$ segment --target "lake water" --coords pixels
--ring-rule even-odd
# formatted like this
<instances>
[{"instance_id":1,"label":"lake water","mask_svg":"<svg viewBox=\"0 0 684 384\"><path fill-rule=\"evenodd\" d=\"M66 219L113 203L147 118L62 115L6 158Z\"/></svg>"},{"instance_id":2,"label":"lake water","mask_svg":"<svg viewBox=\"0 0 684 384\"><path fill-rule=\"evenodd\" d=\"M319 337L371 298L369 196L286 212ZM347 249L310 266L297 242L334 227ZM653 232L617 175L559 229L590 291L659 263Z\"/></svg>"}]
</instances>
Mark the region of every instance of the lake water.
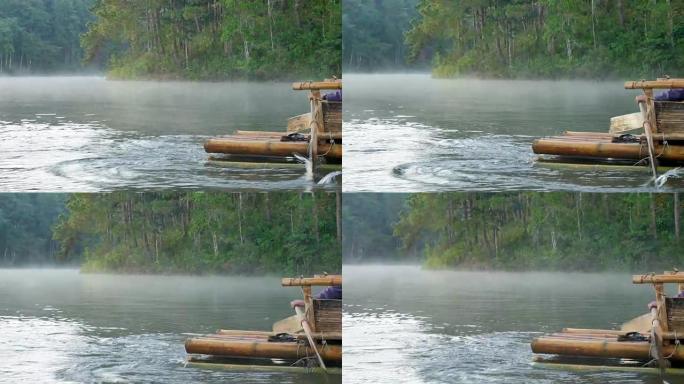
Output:
<instances>
[{"instance_id":1,"label":"lake water","mask_svg":"<svg viewBox=\"0 0 684 384\"><path fill-rule=\"evenodd\" d=\"M344 191L407 192L456 190L465 191L537 190L628 191L654 190L648 167L576 167L536 162L531 146L534 139L542 136L555 135L567 130L608 132L610 117L638 111L633 99L639 92L624 90L622 82L564 81L528 81L453 79L433 79L428 75L345 75L344 138L345 142ZM684 181L674 178L662 190L683 189Z\"/></svg>"},{"instance_id":2,"label":"lake water","mask_svg":"<svg viewBox=\"0 0 684 384\"><path fill-rule=\"evenodd\" d=\"M210 162L203 148L203 142L213 136L231 134L238 130L284 131L288 117L306 112L309 108L306 93L292 91L290 83L255 83L239 82L225 83L108 81L98 77L48 77L0 78L0 191L105 191L121 189L193 188L212 189L308 189L316 185L306 175L304 166L295 164L248 166L238 166L223 162ZM337 182L326 187L339 188L339 176Z\"/></svg>"},{"instance_id":3,"label":"lake water","mask_svg":"<svg viewBox=\"0 0 684 384\"><path fill-rule=\"evenodd\" d=\"M344 341L344 383L390 382L397 383L627 383L661 383L657 376L630 372L574 372L537 367L533 364L530 343L534 337L566 327L613 329L625 321L646 312L646 304L655 297L651 286L631 285L631 276L626 274L532 273L430 271L414 266L345 266Z\"/></svg>"},{"instance_id":4,"label":"lake water","mask_svg":"<svg viewBox=\"0 0 684 384\"><path fill-rule=\"evenodd\" d=\"M290 300L300 298L301 294L297 289L280 287L280 277L247 278L241 277L137 276L81 274L75 270L20 270L0 270L0 382L69 383L86 382L133 383L333 383L342 381L339 376L322 377L314 374L218 371L185 366L184 340L195 333L214 333L218 328L270 330L273 322L291 315Z\"/></svg>"}]
</instances>

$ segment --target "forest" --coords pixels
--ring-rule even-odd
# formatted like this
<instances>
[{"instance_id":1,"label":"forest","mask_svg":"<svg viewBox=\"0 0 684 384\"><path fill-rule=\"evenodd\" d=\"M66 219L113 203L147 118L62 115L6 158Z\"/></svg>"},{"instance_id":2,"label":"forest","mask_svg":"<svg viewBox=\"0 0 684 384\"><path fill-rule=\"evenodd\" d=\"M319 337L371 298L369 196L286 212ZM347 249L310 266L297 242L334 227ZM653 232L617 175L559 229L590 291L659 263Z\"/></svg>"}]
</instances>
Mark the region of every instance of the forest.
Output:
<instances>
[{"instance_id":1,"label":"forest","mask_svg":"<svg viewBox=\"0 0 684 384\"><path fill-rule=\"evenodd\" d=\"M70 195L38 194L1 195L0 200L0 226L3 266L41 265L79 265L84 272L149 273L276 274L304 275L323 272L341 272L339 248L341 237L339 221L339 193L217 193L183 192L149 193L75 194Z\"/></svg>"},{"instance_id":2,"label":"forest","mask_svg":"<svg viewBox=\"0 0 684 384\"><path fill-rule=\"evenodd\" d=\"M342 58L345 71L358 72L385 71L406 69L409 65L407 60L409 56L404 34L410 27L412 22L418 15L417 8L418 0L378 0L374 1L358 0L344 0L343 5L343 31Z\"/></svg>"},{"instance_id":3,"label":"forest","mask_svg":"<svg viewBox=\"0 0 684 384\"><path fill-rule=\"evenodd\" d=\"M181 79L204 80L246 79L288 79L307 80L341 75L342 16L340 0L154 0L140 1L118 0L1 0L0 5L0 74L14 75L92 72L105 71L111 79Z\"/></svg>"},{"instance_id":4,"label":"forest","mask_svg":"<svg viewBox=\"0 0 684 384\"><path fill-rule=\"evenodd\" d=\"M409 195L397 193L354 193L345 195L342 211L342 218L343 237L342 248L343 262L347 263L376 261L391 262L404 261L412 258L401 250L401 240L393 235L395 223L399 218L406 201Z\"/></svg>"},{"instance_id":5,"label":"forest","mask_svg":"<svg viewBox=\"0 0 684 384\"><path fill-rule=\"evenodd\" d=\"M80 45L80 35L86 31L86 24L94 19L90 9L96 0L1 0L0 5L0 74L20 74L74 72L86 69L82 63L83 51Z\"/></svg>"},{"instance_id":6,"label":"forest","mask_svg":"<svg viewBox=\"0 0 684 384\"><path fill-rule=\"evenodd\" d=\"M237 78L264 79L296 78L305 80L341 75L341 0L257 0L253 1L231 0L151 0L147 1L97 0L93 8L95 18L82 38L86 61L108 58L109 76L113 78L175 78L213 80Z\"/></svg>"},{"instance_id":7,"label":"forest","mask_svg":"<svg viewBox=\"0 0 684 384\"><path fill-rule=\"evenodd\" d=\"M681 249L681 216L682 204L678 194L623 193L619 194L518 192L514 193L449 193L408 195L397 213L396 202L388 203L384 197L364 196L360 199L345 198L345 214L348 204L354 205L354 212L362 212L370 206L375 206L373 214L355 216L355 223L348 223L345 215L343 227L353 225L362 228L371 228L370 232L385 239L385 248L363 252L350 246L355 240L345 236L344 261L349 262L379 261L394 262L416 255L427 268L441 268L524 270L570 270L591 271L614 270L648 271L681 266L684 259ZM396 243L389 242L387 231L373 226L384 220L389 221ZM387 213L383 217L378 217L383 210Z\"/></svg>"},{"instance_id":8,"label":"forest","mask_svg":"<svg viewBox=\"0 0 684 384\"><path fill-rule=\"evenodd\" d=\"M21 194L0 194L0 266L41 265L53 264L59 251L59 243L52 239L52 227L56 220L64 213L67 196L60 194L41 194L23 193Z\"/></svg>"},{"instance_id":9,"label":"forest","mask_svg":"<svg viewBox=\"0 0 684 384\"><path fill-rule=\"evenodd\" d=\"M682 76L678 71L684 63L684 25L678 22L684 14L684 2L667 0L649 1L607 0L475 0L447 1L421 0L418 5L418 18L405 35L410 56L417 59L427 56L432 58L433 74L439 77L465 76L543 78L614 78L618 77L638 79L659 77L665 75Z\"/></svg>"}]
</instances>

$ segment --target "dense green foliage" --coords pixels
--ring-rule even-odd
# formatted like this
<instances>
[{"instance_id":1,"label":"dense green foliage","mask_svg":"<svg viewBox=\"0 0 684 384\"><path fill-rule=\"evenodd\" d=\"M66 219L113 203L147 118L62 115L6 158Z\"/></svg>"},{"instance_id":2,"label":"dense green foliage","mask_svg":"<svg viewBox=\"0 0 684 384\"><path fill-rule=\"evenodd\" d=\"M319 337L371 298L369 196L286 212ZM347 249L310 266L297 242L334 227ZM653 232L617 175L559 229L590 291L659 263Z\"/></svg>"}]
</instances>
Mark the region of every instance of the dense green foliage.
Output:
<instances>
[{"instance_id":1,"label":"dense green foliage","mask_svg":"<svg viewBox=\"0 0 684 384\"><path fill-rule=\"evenodd\" d=\"M406 36L413 56L432 55L435 76L475 75L511 77L596 77L621 76L633 78L651 78L665 74L682 75L678 71L684 63L684 25L678 22L684 13L684 2L667 0L652 1L602 0L473 0L448 1L422 0L419 5L420 17Z\"/></svg>"},{"instance_id":2,"label":"dense green foliage","mask_svg":"<svg viewBox=\"0 0 684 384\"><path fill-rule=\"evenodd\" d=\"M88 59L111 55L110 75L119 78L185 78L196 79L255 78L259 79L293 77L312 79L341 74L341 8L339 0L256 0L252 1L232 0L151 0L145 1L97 0L94 9L97 20L91 24L82 41Z\"/></svg>"},{"instance_id":3,"label":"dense green foliage","mask_svg":"<svg viewBox=\"0 0 684 384\"><path fill-rule=\"evenodd\" d=\"M355 193L345 195L342 213L343 242L342 246L344 262L376 261L393 262L409 258L413 255L400 249L401 241L393 235L393 226L399 220L400 214L405 205L408 194Z\"/></svg>"},{"instance_id":4,"label":"dense green foliage","mask_svg":"<svg viewBox=\"0 0 684 384\"><path fill-rule=\"evenodd\" d=\"M82 69L82 50L80 46L80 35L86 30L86 25L93 17L89 10L96 0L1 0L0 5L0 74L14 74L76 71Z\"/></svg>"},{"instance_id":5,"label":"dense green foliage","mask_svg":"<svg viewBox=\"0 0 684 384\"><path fill-rule=\"evenodd\" d=\"M679 219L681 203L674 204L677 196L670 194L628 194L544 193L504 193L488 194L443 193L411 195L407 207L395 227L395 234L401 238L404 247L418 247L423 250L426 265L433 268L456 267L466 268L587 270L626 269L637 271L649 271L681 266L684 261L675 219Z\"/></svg>"},{"instance_id":6,"label":"dense green foliage","mask_svg":"<svg viewBox=\"0 0 684 384\"><path fill-rule=\"evenodd\" d=\"M164 273L241 273L253 274L268 273L297 275L326 272L339 273L341 269L337 195L333 193L220 193L175 192L171 193L124 193L102 194L0 194L0 266L45 265L82 265L84 271Z\"/></svg>"},{"instance_id":7,"label":"dense green foliage","mask_svg":"<svg viewBox=\"0 0 684 384\"><path fill-rule=\"evenodd\" d=\"M64 210L66 196L59 194L0 194L0 266L12 266L46 264L53 263L59 248L57 242L52 240L51 233L51 228L53 224Z\"/></svg>"},{"instance_id":8,"label":"dense green foliage","mask_svg":"<svg viewBox=\"0 0 684 384\"><path fill-rule=\"evenodd\" d=\"M69 259L83 252L83 270L90 271L165 273L185 272L198 273L250 273L305 274L342 271L336 225L336 195L329 193L306 194L286 193L224 193L174 192L170 193L127 193L71 195L67 203L68 211L56 226L54 236L61 244L61 259Z\"/></svg>"},{"instance_id":9,"label":"dense green foliage","mask_svg":"<svg viewBox=\"0 0 684 384\"><path fill-rule=\"evenodd\" d=\"M344 0L343 5L343 62L345 71L366 71L399 69L407 67L407 50L404 40L404 33L409 29L411 21L418 15L416 8L418 0Z\"/></svg>"}]
</instances>

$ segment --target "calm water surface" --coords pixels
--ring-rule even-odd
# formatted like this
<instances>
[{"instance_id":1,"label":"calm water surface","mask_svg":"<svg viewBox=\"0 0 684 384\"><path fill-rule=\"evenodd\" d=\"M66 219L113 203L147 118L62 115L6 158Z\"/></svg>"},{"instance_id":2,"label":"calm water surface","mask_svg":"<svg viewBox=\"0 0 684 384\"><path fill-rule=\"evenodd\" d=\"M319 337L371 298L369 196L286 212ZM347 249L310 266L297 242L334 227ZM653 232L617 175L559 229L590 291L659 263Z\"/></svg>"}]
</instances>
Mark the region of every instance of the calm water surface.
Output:
<instances>
[{"instance_id":1,"label":"calm water surface","mask_svg":"<svg viewBox=\"0 0 684 384\"><path fill-rule=\"evenodd\" d=\"M255 83L131 82L108 81L103 78L86 77L0 78L0 191L105 191L119 189L191 188L292 189L308 189L316 184L307 177L303 165L290 164L250 167L221 162L210 162L201 145L211 136L232 134L237 130L285 131L287 117L306 112L309 107L305 93L292 91L290 83ZM339 179L328 188L339 187Z\"/></svg>"},{"instance_id":2,"label":"calm water surface","mask_svg":"<svg viewBox=\"0 0 684 384\"><path fill-rule=\"evenodd\" d=\"M428 75L377 75L345 75L345 135L344 191L403 191L407 192L456 190L463 191L542 190L625 191L654 190L647 167L575 167L537 162L530 146L536 137L559 134L566 130L608 132L610 117L638 111L634 102L635 91L624 90L621 82L555 81L459 80L433 79ZM684 181L674 178L662 190L684 189Z\"/></svg>"},{"instance_id":3,"label":"calm water surface","mask_svg":"<svg viewBox=\"0 0 684 384\"><path fill-rule=\"evenodd\" d=\"M652 287L631 285L631 275L614 274L460 272L448 271L425 271L413 266L345 266L344 351L344 383L390 382L406 383L660 383L657 376L622 372L572 372L538 367L532 364L533 356L529 344L534 337L566 327L591 328L613 328L625 321L646 312L646 305L654 296Z\"/></svg>"},{"instance_id":4,"label":"calm water surface","mask_svg":"<svg viewBox=\"0 0 684 384\"><path fill-rule=\"evenodd\" d=\"M216 371L185 366L184 339L198 333L214 333L218 328L269 330L273 322L290 315L289 301L302 295L297 290L280 287L280 278L132 276L79 274L76 270L0 270L0 382L67 383L277 383L340 383L340 375L325 378L312 374Z\"/></svg>"}]
</instances>

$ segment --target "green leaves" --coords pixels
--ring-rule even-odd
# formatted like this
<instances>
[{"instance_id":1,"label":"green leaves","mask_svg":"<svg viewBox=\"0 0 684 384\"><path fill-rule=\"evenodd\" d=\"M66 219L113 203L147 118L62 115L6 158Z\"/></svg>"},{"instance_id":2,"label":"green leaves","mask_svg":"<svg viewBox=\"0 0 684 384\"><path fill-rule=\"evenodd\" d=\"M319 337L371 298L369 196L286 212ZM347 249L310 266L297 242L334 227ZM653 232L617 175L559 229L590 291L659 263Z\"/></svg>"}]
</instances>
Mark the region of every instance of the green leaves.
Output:
<instances>
[{"instance_id":1,"label":"green leaves","mask_svg":"<svg viewBox=\"0 0 684 384\"><path fill-rule=\"evenodd\" d=\"M82 41L88 58L96 58L98 52L104 51L109 61L110 76L118 78L179 78L212 80L237 78L266 79L298 78L311 79L341 75L340 55L341 45L341 8L339 0L315 0L303 2L286 2L271 0L250 1L214 0L129 2L125 1L101 0L93 7L98 20L90 25Z\"/></svg>"},{"instance_id":2,"label":"green leaves","mask_svg":"<svg viewBox=\"0 0 684 384\"><path fill-rule=\"evenodd\" d=\"M89 271L168 273L310 274L324 271L341 272L339 249L336 238L335 195L327 193L306 194L286 193L174 193L124 193L71 195L68 201L68 210L54 227L54 238L58 240L66 257L83 257L85 269Z\"/></svg>"}]
</instances>

